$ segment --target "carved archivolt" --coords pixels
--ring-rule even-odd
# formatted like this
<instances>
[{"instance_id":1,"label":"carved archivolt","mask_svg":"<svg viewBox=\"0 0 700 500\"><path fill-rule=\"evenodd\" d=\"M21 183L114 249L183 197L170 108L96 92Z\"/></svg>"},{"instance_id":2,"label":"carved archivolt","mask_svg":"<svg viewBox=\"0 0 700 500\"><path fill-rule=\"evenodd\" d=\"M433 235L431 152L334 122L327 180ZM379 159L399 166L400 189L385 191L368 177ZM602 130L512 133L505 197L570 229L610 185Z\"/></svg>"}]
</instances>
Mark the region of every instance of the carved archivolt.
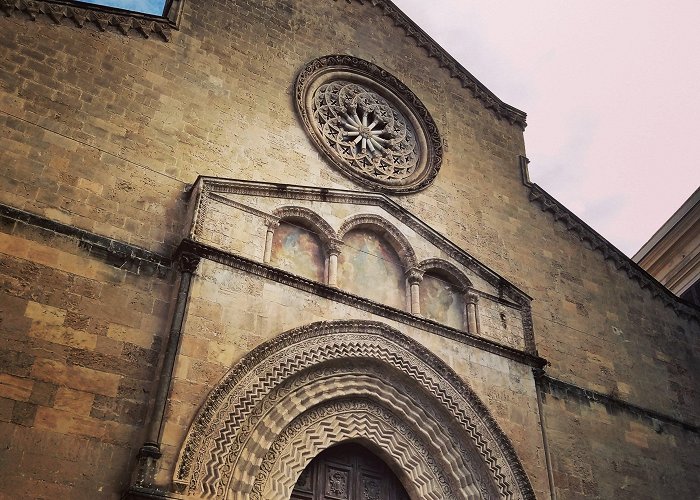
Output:
<instances>
[{"instance_id":1,"label":"carved archivolt","mask_svg":"<svg viewBox=\"0 0 700 500\"><path fill-rule=\"evenodd\" d=\"M381 323L360 321L318 322L289 331L253 350L226 375L209 396L189 430L179 457L173 482L188 494L213 498L288 498L294 483L311 459L326 448L347 440L363 440L391 465L413 498L534 498L531 487L509 442L478 398L450 368L415 341Z\"/></svg>"},{"instance_id":2,"label":"carved archivolt","mask_svg":"<svg viewBox=\"0 0 700 500\"><path fill-rule=\"evenodd\" d=\"M465 274L454 265L444 260L435 258L425 260L418 264L417 268L424 273L432 271L440 275L446 276L452 284L457 286L461 292L465 292L472 287L472 284Z\"/></svg>"},{"instance_id":3,"label":"carved archivolt","mask_svg":"<svg viewBox=\"0 0 700 500\"><path fill-rule=\"evenodd\" d=\"M341 241L345 235L351 230L359 228L371 228L384 238L393 248L399 256L405 269L409 269L415 267L416 261L416 255L411 245L406 237L390 222L379 215L371 214L354 215L343 222L338 232L338 237Z\"/></svg>"},{"instance_id":4,"label":"carved archivolt","mask_svg":"<svg viewBox=\"0 0 700 500\"><path fill-rule=\"evenodd\" d=\"M308 208L296 206L286 206L275 209L271 214L281 221L287 220L297 222L301 221L302 225L309 228L313 232L319 236L326 249L335 244L338 239L334 230L321 216Z\"/></svg>"}]
</instances>

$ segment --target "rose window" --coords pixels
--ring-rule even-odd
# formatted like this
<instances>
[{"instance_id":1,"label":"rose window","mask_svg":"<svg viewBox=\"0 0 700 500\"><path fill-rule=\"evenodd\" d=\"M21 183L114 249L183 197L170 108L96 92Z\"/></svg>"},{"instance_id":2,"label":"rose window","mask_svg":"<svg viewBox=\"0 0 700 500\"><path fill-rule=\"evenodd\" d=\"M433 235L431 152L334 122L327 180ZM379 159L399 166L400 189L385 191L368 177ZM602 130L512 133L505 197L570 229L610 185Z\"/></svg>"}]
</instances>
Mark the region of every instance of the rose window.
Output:
<instances>
[{"instance_id":1,"label":"rose window","mask_svg":"<svg viewBox=\"0 0 700 500\"><path fill-rule=\"evenodd\" d=\"M409 177L415 170L419 156L415 133L407 120L380 95L358 84L345 81L335 81L318 87L314 97L314 116L321 129L324 141L344 159L361 172L381 180L400 180Z\"/></svg>"},{"instance_id":2,"label":"rose window","mask_svg":"<svg viewBox=\"0 0 700 500\"><path fill-rule=\"evenodd\" d=\"M334 167L352 180L376 190L395 193L412 193L425 188L431 184L437 175L442 161L442 142L436 126L425 106L407 87L386 71L367 61L344 55L333 55L319 58L307 64L298 75L295 88L297 109L309 136Z\"/></svg>"}]
</instances>

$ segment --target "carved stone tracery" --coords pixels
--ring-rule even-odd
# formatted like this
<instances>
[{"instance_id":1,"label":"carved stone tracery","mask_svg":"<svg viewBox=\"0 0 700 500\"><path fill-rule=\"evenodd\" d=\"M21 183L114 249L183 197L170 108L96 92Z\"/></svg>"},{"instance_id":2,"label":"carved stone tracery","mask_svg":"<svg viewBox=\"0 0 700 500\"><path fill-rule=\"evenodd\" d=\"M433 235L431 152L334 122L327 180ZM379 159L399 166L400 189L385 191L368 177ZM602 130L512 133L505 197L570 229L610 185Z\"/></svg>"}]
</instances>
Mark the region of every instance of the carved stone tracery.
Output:
<instances>
[{"instance_id":1,"label":"carved stone tracery","mask_svg":"<svg viewBox=\"0 0 700 500\"><path fill-rule=\"evenodd\" d=\"M322 139L353 167L364 174L382 180L402 180L414 173L419 160L419 148L412 125L395 107L377 93L362 85L341 80L322 85L315 91L313 105L313 115L322 132Z\"/></svg>"},{"instance_id":2,"label":"carved stone tracery","mask_svg":"<svg viewBox=\"0 0 700 500\"><path fill-rule=\"evenodd\" d=\"M299 73L296 83L296 99L297 109L309 136L335 167L348 177L375 190L397 193L411 193L423 189L432 183L440 168L443 154L442 139L430 114L417 96L395 77L372 63L348 55L330 55L311 61Z\"/></svg>"}]
</instances>

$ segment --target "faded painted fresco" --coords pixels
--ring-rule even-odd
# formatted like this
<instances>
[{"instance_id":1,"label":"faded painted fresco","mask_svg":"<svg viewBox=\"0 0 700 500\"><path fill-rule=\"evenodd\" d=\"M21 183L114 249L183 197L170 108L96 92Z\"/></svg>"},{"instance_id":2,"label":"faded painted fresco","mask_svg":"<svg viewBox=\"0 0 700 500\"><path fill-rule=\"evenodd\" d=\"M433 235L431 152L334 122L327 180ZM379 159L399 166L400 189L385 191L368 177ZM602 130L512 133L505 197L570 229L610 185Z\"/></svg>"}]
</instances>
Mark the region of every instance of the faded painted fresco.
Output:
<instances>
[{"instance_id":1,"label":"faded painted fresco","mask_svg":"<svg viewBox=\"0 0 700 500\"><path fill-rule=\"evenodd\" d=\"M283 222L275 229L273 237L271 260L272 265L286 270L298 275L320 282L324 282L325 257L319 238L309 230Z\"/></svg>"},{"instance_id":2,"label":"faded painted fresco","mask_svg":"<svg viewBox=\"0 0 700 500\"><path fill-rule=\"evenodd\" d=\"M464 329L464 319L465 303L462 294L456 291L452 285L448 283L443 279L426 272L420 285L420 310L422 315L426 317L455 328Z\"/></svg>"},{"instance_id":3,"label":"faded painted fresco","mask_svg":"<svg viewBox=\"0 0 700 500\"><path fill-rule=\"evenodd\" d=\"M366 230L350 231L343 239L343 248L338 260L338 284L340 288L390 306L405 310L406 308L404 271L398 256L391 246L376 233Z\"/></svg>"}]
</instances>

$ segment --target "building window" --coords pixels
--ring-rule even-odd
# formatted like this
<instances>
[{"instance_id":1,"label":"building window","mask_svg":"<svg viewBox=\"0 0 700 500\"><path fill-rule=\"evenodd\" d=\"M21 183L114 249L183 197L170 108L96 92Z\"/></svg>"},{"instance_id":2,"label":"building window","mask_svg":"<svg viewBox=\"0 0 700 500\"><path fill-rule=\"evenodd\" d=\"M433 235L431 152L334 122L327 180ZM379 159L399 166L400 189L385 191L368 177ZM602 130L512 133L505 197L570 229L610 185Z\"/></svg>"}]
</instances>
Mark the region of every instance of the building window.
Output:
<instances>
[{"instance_id":1,"label":"building window","mask_svg":"<svg viewBox=\"0 0 700 500\"><path fill-rule=\"evenodd\" d=\"M35 0L31 2L20 1L14 2L0 2L0 11L9 16L24 12L33 20L43 17L57 24L71 23L80 27L90 26L101 31L115 31L125 35L140 35L148 39L151 35L157 35L167 42L171 39L172 31L178 28L185 0L85 0L81 1L57 0Z\"/></svg>"},{"instance_id":2,"label":"building window","mask_svg":"<svg viewBox=\"0 0 700 500\"><path fill-rule=\"evenodd\" d=\"M117 8L134 12L162 16L166 6L166 0L82 0L82 2L101 6Z\"/></svg>"}]
</instances>

